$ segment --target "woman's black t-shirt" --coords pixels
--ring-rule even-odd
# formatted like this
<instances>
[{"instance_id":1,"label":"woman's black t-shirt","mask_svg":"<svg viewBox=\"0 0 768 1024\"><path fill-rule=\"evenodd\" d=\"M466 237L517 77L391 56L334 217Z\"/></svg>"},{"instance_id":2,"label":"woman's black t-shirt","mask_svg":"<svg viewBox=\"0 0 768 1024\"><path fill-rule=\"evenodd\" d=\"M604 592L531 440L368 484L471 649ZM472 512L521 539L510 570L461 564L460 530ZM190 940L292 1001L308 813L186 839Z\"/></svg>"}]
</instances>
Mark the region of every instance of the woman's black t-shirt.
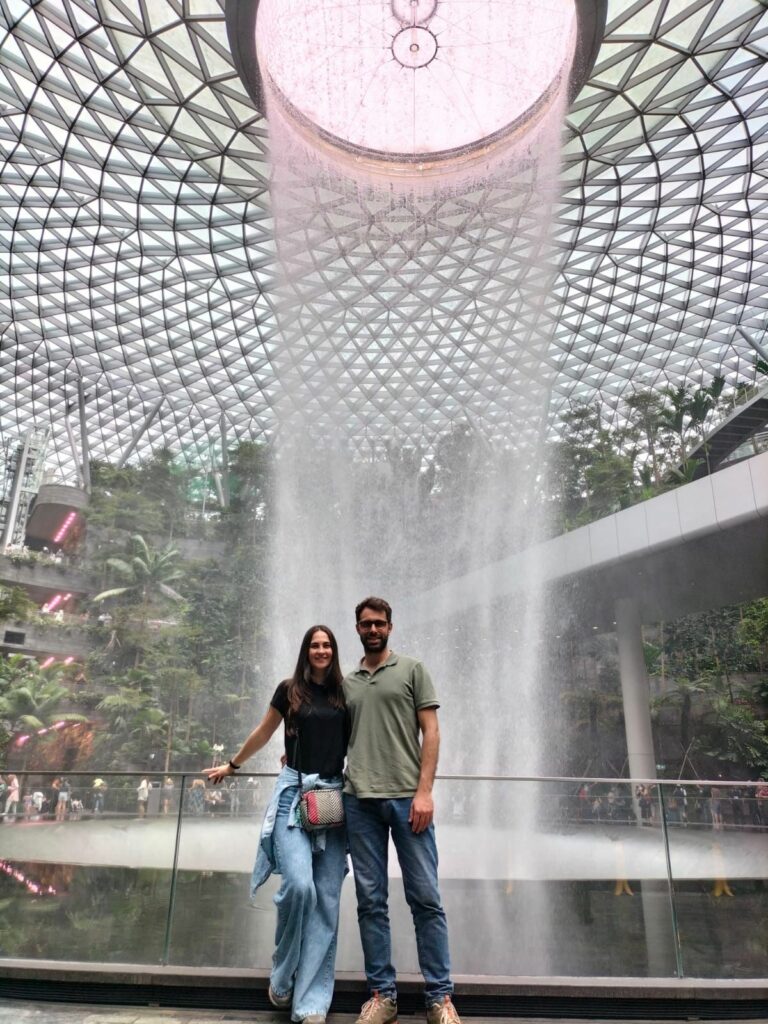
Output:
<instances>
[{"instance_id":1,"label":"woman's black t-shirt","mask_svg":"<svg viewBox=\"0 0 768 1024\"><path fill-rule=\"evenodd\" d=\"M299 746L301 762L298 766L296 760L297 735L285 735L286 756L288 765L293 768L299 767L302 773L317 773L323 778L332 778L342 773L348 738L346 710L344 706L336 708L330 704L326 687L310 681L308 685L311 702L302 704L294 721L300 738ZM283 681L277 688L270 703L285 720L288 712L287 681Z\"/></svg>"}]
</instances>

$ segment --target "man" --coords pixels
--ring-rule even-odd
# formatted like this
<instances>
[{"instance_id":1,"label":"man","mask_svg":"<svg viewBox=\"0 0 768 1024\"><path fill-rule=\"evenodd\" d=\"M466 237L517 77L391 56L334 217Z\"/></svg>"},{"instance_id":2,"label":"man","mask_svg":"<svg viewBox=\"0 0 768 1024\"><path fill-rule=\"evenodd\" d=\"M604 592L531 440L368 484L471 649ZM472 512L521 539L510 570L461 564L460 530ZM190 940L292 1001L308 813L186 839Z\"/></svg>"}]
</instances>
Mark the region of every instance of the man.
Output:
<instances>
[{"instance_id":1,"label":"man","mask_svg":"<svg viewBox=\"0 0 768 1024\"><path fill-rule=\"evenodd\" d=\"M419 660L394 653L388 645L393 626L390 605L381 598L368 597L356 607L356 627L365 652L358 668L345 677L344 689L351 725L344 793L349 845L352 857L358 905L358 917L370 997L364 1005L357 1024L392 1024L397 1021L396 971L392 963L388 900L387 849L391 834L401 868L406 897L413 916L420 968L424 977L428 1024L461 1024L453 1004L446 920L438 887L432 792L439 752L438 703L431 678Z\"/></svg>"}]
</instances>

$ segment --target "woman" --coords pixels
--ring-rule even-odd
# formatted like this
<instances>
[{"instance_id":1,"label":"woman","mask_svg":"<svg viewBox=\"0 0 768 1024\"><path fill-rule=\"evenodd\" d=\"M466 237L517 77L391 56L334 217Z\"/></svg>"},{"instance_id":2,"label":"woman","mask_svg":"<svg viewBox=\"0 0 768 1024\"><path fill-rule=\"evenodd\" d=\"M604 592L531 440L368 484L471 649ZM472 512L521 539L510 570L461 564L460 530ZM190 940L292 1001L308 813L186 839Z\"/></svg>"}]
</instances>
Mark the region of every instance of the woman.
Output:
<instances>
[{"instance_id":1,"label":"woman","mask_svg":"<svg viewBox=\"0 0 768 1024\"><path fill-rule=\"evenodd\" d=\"M69 782L66 779L62 778L58 780L59 784L58 789L58 795L55 812L55 819L58 821L66 821L71 789Z\"/></svg>"},{"instance_id":2,"label":"woman","mask_svg":"<svg viewBox=\"0 0 768 1024\"><path fill-rule=\"evenodd\" d=\"M6 782L7 788L6 792L7 796L5 804L5 820L15 821L20 794L20 786L19 781L16 775L12 773L7 776Z\"/></svg>"},{"instance_id":3,"label":"woman","mask_svg":"<svg viewBox=\"0 0 768 1024\"><path fill-rule=\"evenodd\" d=\"M188 793L188 808L191 813L196 816L203 816L205 809L205 802L206 796L205 783L201 778L193 780L191 788Z\"/></svg>"},{"instance_id":4,"label":"woman","mask_svg":"<svg viewBox=\"0 0 768 1024\"><path fill-rule=\"evenodd\" d=\"M137 813L140 818L145 817L148 803L149 793L149 780L145 777L142 778L136 791L137 795Z\"/></svg>"},{"instance_id":5,"label":"woman","mask_svg":"<svg viewBox=\"0 0 768 1024\"><path fill-rule=\"evenodd\" d=\"M175 786L174 780L169 776L164 779L162 793L162 811L164 815L169 814L172 806Z\"/></svg>"},{"instance_id":6,"label":"woman","mask_svg":"<svg viewBox=\"0 0 768 1024\"><path fill-rule=\"evenodd\" d=\"M272 872L282 874L282 883L274 899L277 909L276 943L269 987L269 1000L278 1008L291 1009L292 1020L312 1024L323 1024L332 999L341 887L346 870L346 836L343 826L307 834L297 822L297 808L300 795L299 772L303 791L321 786L339 788L347 740L346 714L336 639L328 627L316 624L304 634L294 674L277 687L264 718L228 764L205 771L214 784L235 773L247 759L263 747L284 722L286 763L277 781L264 820L252 885L254 892Z\"/></svg>"}]
</instances>

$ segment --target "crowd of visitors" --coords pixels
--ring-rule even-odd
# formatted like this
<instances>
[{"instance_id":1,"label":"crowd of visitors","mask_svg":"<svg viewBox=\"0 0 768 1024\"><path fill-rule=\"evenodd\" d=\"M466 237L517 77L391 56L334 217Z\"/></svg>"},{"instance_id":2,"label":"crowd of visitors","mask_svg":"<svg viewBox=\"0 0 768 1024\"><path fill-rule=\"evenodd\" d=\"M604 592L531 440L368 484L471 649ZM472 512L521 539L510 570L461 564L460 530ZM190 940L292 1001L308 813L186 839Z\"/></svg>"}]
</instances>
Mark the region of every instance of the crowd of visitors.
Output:
<instances>
[{"instance_id":1,"label":"crowd of visitors","mask_svg":"<svg viewBox=\"0 0 768 1024\"><path fill-rule=\"evenodd\" d=\"M583 822L607 822L633 824L649 827L660 824L662 812L668 825L676 827L705 827L715 829L745 829L768 830L768 781L755 786L732 785L725 782L714 785L685 785L681 782L671 785L637 784L632 795L629 785L620 783L596 783L585 781L580 784L574 797L569 799L570 809L565 815Z\"/></svg>"},{"instance_id":2,"label":"crowd of visitors","mask_svg":"<svg viewBox=\"0 0 768 1024\"><path fill-rule=\"evenodd\" d=\"M142 775L131 791L121 781L111 791L103 778L97 777L91 781L79 777L73 780L60 776L44 781L32 775L22 795L20 778L12 772L0 776L0 823L79 820L104 814L127 815L140 818L173 815L178 814L181 789L170 775L161 782ZM225 814L232 817L249 816L263 812L261 782L259 778L234 779L228 787L214 789L201 778L185 782L184 814L197 816Z\"/></svg>"}]
</instances>

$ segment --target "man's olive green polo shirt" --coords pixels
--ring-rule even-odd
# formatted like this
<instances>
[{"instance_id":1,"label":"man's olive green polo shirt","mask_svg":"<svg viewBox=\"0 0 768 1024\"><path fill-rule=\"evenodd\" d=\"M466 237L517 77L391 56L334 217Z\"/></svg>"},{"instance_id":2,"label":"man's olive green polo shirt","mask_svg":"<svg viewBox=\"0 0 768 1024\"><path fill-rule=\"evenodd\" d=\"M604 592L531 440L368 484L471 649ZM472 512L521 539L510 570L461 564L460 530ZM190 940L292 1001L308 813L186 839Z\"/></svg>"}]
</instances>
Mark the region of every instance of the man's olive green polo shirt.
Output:
<instances>
[{"instance_id":1,"label":"man's olive green polo shirt","mask_svg":"<svg viewBox=\"0 0 768 1024\"><path fill-rule=\"evenodd\" d=\"M431 677L421 662L413 658L391 653L388 659L371 674L361 666L346 676L343 686L351 725L344 790L361 798L397 798L413 796L418 786L421 762L417 710L439 707Z\"/></svg>"}]
</instances>

